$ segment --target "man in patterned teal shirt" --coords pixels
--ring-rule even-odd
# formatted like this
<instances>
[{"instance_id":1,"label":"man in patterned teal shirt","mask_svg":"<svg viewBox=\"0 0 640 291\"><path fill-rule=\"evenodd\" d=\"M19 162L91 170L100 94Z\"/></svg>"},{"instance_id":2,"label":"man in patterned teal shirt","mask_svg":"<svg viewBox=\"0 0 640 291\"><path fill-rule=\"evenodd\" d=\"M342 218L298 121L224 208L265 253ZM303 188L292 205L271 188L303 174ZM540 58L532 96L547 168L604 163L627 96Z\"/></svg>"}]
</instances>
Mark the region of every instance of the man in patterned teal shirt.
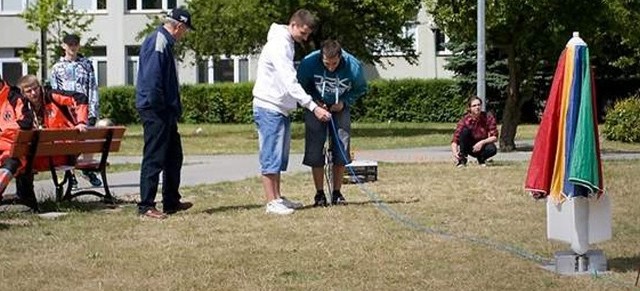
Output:
<instances>
[{"instance_id":1,"label":"man in patterned teal shirt","mask_svg":"<svg viewBox=\"0 0 640 291\"><path fill-rule=\"evenodd\" d=\"M90 60L79 53L80 47L80 36L73 34L68 34L63 39L62 47L64 50L64 54L57 63L53 66L51 74L51 85L53 89L79 92L88 96L89 102L89 126L94 126L99 116L99 100L96 77L93 65ZM88 179L93 186L100 186L103 184L94 172L83 171L83 175ZM77 187L77 182L74 175L71 180L72 186ZM92 155L84 155L83 159L89 160L93 158Z\"/></svg>"}]
</instances>

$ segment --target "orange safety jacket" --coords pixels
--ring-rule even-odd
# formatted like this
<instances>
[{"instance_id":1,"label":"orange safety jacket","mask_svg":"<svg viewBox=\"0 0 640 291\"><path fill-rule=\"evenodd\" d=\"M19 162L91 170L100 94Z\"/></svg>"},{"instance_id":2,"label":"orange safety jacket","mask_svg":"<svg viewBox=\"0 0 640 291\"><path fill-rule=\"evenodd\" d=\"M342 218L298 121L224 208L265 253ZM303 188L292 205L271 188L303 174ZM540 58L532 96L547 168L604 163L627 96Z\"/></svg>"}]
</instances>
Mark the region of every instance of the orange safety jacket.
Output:
<instances>
[{"instance_id":1,"label":"orange safety jacket","mask_svg":"<svg viewBox=\"0 0 640 291\"><path fill-rule=\"evenodd\" d=\"M65 91L52 89L47 87L42 87L43 105L43 112L38 113L33 110L33 121L35 126L39 128L72 128L79 124L88 124L88 97L84 94L79 92ZM36 170L44 170L49 168L49 157L35 158L33 168ZM62 156L53 157L53 165L62 165L68 163L70 157ZM38 124L38 119L42 119L42 124ZM42 114L42 116L37 115Z\"/></svg>"},{"instance_id":2,"label":"orange safety jacket","mask_svg":"<svg viewBox=\"0 0 640 291\"><path fill-rule=\"evenodd\" d=\"M38 113L34 111L34 118L33 119L37 126L44 128L72 128L79 124L88 124L88 97L84 94L79 92L65 91L52 89L47 87L43 87L42 91L44 112ZM44 124L37 124L38 117L36 118L38 114L43 114L42 119Z\"/></svg>"},{"instance_id":3,"label":"orange safety jacket","mask_svg":"<svg viewBox=\"0 0 640 291\"><path fill-rule=\"evenodd\" d=\"M21 95L20 91L17 87L13 87L4 81L0 79L0 165L7 158L9 157L12 144L19 128L25 130L31 129L33 124L32 115L29 109ZM22 168L25 164L25 159L22 157L21 162Z\"/></svg>"}]
</instances>

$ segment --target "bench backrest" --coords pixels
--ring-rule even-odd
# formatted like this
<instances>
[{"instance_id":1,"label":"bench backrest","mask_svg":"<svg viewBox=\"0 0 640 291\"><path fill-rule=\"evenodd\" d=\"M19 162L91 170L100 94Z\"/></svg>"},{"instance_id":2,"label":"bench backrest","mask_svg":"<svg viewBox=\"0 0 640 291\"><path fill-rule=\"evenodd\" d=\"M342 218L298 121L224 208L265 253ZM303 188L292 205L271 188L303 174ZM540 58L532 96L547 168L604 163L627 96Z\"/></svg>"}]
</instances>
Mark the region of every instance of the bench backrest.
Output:
<instances>
[{"instance_id":1,"label":"bench backrest","mask_svg":"<svg viewBox=\"0 0 640 291\"><path fill-rule=\"evenodd\" d=\"M33 157L46 156L77 155L84 153L102 153L105 149L108 140L110 139L109 147L107 152L114 152L120 150L121 141L126 128L122 126L109 126L111 127L88 128L86 132L80 132L74 129L54 129L32 130L19 130L12 146L11 153L11 157L24 157L32 154Z\"/></svg>"}]
</instances>

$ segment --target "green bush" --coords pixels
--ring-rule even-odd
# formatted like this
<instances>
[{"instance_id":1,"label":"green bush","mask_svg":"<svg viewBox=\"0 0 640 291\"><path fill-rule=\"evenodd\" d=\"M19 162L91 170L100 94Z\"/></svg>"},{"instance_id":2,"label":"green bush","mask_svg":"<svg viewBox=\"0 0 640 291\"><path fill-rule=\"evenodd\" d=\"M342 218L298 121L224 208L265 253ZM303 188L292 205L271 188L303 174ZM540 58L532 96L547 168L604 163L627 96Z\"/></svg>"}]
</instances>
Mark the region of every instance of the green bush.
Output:
<instances>
[{"instance_id":1,"label":"green bush","mask_svg":"<svg viewBox=\"0 0 640 291\"><path fill-rule=\"evenodd\" d=\"M464 114L466 97L459 94L454 81L450 80L429 80L407 79L405 80L377 80L369 83L369 93L357 101L352 108L352 120L356 121L377 122L385 122L391 120L399 122L455 122ZM182 123L249 123L253 122L252 109L252 93L253 83L225 83L211 85L205 84L185 85L181 86L181 95L183 107ZM133 86L102 88L100 92L101 100L101 113L103 117L108 117L118 124L125 124L139 122L138 114L135 109L135 90ZM302 110L297 110L291 114L293 121L302 121Z\"/></svg>"},{"instance_id":2,"label":"green bush","mask_svg":"<svg viewBox=\"0 0 640 291\"><path fill-rule=\"evenodd\" d=\"M607 113L604 126L603 135L609 140L628 142L640 142L640 93L635 96L618 102L614 106L612 110Z\"/></svg>"},{"instance_id":3,"label":"green bush","mask_svg":"<svg viewBox=\"0 0 640 291\"><path fill-rule=\"evenodd\" d=\"M100 111L101 118L109 118L116 124L127 124L140 122L135 106L135 91L133 86L120 86L118 87L110 87L100 88L99 96L100 100Z\"/></svg>"},{"instance_id":4,"label":"green bush","mask_svg":"<svg viewBox=\"0 0 640 291\"><path fill-rule=\"evenodd\" d=\"M396 121L401 122L455 122L464 114L466 98L459 93L454 81L439 79L433 80L405 79L403 80L377 80L369 83L369 93L357 101L352 111L352 119L361 121L376 122Z\"/></svg>"}]
</instances>

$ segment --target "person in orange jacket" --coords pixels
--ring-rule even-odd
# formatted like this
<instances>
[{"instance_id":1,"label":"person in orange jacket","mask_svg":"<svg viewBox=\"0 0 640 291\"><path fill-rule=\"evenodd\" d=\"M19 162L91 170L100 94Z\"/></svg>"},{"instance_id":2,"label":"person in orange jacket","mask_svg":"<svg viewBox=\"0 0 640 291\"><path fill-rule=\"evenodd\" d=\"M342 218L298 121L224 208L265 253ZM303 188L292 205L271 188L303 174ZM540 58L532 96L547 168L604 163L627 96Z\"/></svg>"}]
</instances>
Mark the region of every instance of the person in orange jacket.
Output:
<instances>
[{"instance_id":1,"label":"person in orange jacket","mask_svg":"<svg viewBox=\"0 0 640 291\"><path fill-rule=\"evenodd\" d=\"M0 121L0 201L4 191L9 184L12 178L18 174L24 168L25 162L25 158L19 159L10 157L10 150L18 129L31 129L32 125L31 114L27 106L23 103L22 97L18 88L11 86L0 77L0 112L1 116Z\"/></svg>"},{"instance_id":2,"label":"person in orange jacket","mask_svg":"<svg viewBox=\"0 0 640 291\"><path fill-rule=\"evenodd\" d=\"M33 126L35 129L52 128L74 128L82 132L87 131L88 117L88 98L84 93L51 89L50 87L43 87L35 75L25 75L18 80L17 85L20 89L26 104L32 113ZM33 187L33 173L26 173L16 178L18 197L24 201L26 205L37 211L37 204ZM43 158L34 160L33 169L38 170L44 170L49 168L49 158ZM63 156L53 158L54 165L59 165L67 163L69 157Z\"/></svg>"}]
</instances>

